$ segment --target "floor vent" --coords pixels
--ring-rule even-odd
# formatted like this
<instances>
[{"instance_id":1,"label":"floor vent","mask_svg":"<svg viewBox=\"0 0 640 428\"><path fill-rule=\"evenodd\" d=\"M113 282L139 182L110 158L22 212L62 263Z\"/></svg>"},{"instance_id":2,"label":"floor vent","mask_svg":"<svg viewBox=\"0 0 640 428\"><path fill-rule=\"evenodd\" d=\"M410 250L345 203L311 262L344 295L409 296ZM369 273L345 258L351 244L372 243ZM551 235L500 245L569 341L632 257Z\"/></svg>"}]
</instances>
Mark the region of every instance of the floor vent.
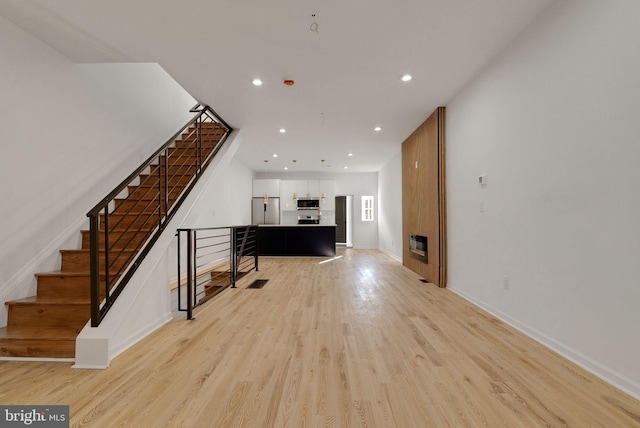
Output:
<instances>
[{"instance_id":1,"label":"floor vent","mask_svg":"<svg viewBox=\"0 0 640 428\"><path fill-rule=\"evenodd\" d=\"M253 289L260 289L269 281L266 279L257 279L246 288Z\"/></svg>"}]
</instances>

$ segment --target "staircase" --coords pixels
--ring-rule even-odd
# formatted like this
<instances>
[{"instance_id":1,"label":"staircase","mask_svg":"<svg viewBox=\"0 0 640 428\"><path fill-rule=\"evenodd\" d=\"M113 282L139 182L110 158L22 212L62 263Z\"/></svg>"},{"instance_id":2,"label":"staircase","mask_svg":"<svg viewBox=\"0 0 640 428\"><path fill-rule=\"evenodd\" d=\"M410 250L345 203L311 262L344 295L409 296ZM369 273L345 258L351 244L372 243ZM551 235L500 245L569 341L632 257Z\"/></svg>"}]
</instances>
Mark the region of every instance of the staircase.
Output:
<instances>
[{"instance_id":1,"label":"staircase","mask_svg":"<svg viewBox=\"0 0 640 428\"><path fill-rule=\"evenodd\" d=\"M198 128L199 142L197 153L193 143L196 125L192 125L173 141L154 164L150 164L136 179L137 184L127 185L128 196L112 200L113 208L109 214L108 232L104 230L105 220L102 214L99 220L99 230L100 266L104 266L105 253L104 240L108 236L109 248L109 291L113 288L148 240L158 229L162 217L179 199L199 169L198 163L215 153L216 149L230 131L218 122L201 123ZM0 357L61 358L75 358L75 339L91 317L90 240L90 232L83 229L81 249L61 250L61 265L59 271L36 274L38 295L18 300L7 302L8 312L7 326L0 329ZM100 301L106 296L105 272L99 275L100 287ZM158 187L168 189L166 197L158 198Z\"/></svg>"}]
</instances>

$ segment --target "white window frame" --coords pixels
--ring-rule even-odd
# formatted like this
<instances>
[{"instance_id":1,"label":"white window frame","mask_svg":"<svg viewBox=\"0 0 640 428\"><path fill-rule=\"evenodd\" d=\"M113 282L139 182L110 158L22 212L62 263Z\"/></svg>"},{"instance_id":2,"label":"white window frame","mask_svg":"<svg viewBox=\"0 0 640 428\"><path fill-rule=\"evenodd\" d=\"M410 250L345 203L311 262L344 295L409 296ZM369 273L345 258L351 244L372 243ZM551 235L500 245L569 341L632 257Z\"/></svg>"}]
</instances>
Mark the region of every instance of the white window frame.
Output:
<instances>
[{"instance_id":1,"label":"white window frame","mask_svg":"<svg viewBox=\"0 0 640 428\"><path fill-rule=\"evenodd\" d=\"M361 196L361 215L362 221L374 221L374 196Z\"/></svg>"}]
</instances>

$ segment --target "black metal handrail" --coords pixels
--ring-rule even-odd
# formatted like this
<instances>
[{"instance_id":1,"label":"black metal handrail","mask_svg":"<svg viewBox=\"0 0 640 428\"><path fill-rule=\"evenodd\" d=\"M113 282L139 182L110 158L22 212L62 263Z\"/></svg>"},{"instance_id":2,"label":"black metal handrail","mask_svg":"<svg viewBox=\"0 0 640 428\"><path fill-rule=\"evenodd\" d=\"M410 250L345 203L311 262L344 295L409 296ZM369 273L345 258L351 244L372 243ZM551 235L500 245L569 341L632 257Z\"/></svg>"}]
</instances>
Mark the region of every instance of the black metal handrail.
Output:
<instances>
[{"instance_id":1,"label":"black metal handrail","mask_svg":"<svg viewBox=\"0 0 640 428\"><path fill-rule=\"evenodd\" d=\"M193 187L233 129L208 106L197 103L190 111L197 114L91 210L87 215L90 221L91 326L98 326Z\"/></svg>"},{"instance_id":2,"label":"black metal handrail","mask_svg":"<svg viewBox=\"0 0 640 428\"><path fill-rule=\"evenodd\" d=\"M193 319L193 309L202 304L227 287L235 288L237 279L254 270L258 271L257 226L253 225L243 226L182 229L177 229L178 277L178 311L187 311L187 319ZM183 268L186 264L186 271L185 278L183 278ZM182 244L186 239L186 249ZM182 294L187 294L185 299Z\"/></svg>"}]
</instances>

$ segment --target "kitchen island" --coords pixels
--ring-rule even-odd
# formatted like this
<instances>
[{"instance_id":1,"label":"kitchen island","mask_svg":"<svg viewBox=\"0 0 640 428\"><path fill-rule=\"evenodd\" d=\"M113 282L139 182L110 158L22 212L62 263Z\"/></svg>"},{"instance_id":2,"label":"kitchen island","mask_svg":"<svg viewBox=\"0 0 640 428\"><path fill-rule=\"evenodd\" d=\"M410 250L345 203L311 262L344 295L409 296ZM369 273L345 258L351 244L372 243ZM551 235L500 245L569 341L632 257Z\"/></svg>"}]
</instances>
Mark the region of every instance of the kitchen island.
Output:
<instances>
[{"instance_id":1,"label":"kitchen island","mask_svg":"<svg viewBox=\"0 0 640 428\"><path fill-rule=\"evenodd\" d=\"M258 256L302 256L335 257L336 253L336 225L259 225L258 230Z\"/></svg>"}]
</instances>

